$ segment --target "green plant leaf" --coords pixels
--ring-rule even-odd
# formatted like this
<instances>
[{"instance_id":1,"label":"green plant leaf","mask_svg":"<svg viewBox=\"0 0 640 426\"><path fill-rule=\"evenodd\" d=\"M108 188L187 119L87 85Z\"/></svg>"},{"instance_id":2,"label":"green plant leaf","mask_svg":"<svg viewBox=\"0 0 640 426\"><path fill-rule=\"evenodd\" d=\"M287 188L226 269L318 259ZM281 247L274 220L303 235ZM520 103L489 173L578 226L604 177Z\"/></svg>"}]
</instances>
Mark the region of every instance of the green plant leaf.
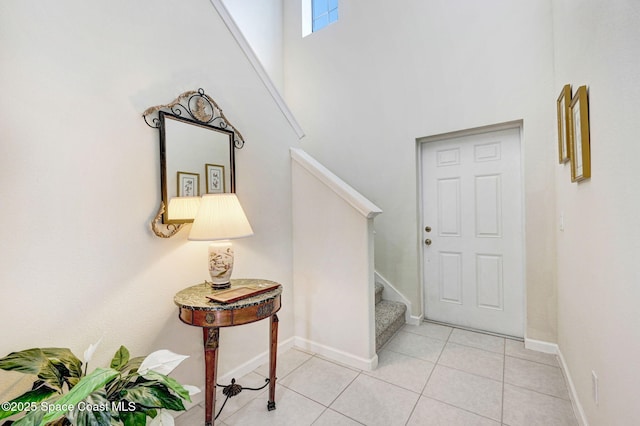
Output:
<instances>
[{"instance_id":1,"label":"green plant leaf","mask_svg":"<svg viewBox=\"0 0 640 426\"><path fill-rule=\"evenodd\" d=\"M56 367L61 372L63 377L74 378L78 379L82 377L82 363L69 349L63 348L43 348L42 350L45 355Z\"/></svg>"},{"instance_id":2,"label":"green plant leaf","mask_svg":"<svg viewBox=\"0 0 640 426\"><path fill-rule=\"evenodd\" d=\"M46 386L41 386L32 390L31 390L16 398L15 398L8 402L9 407L13 405L25 407L25 403L31 403L35 404L31 408L37 407L37 403L46 399L57 391ZM0 420L11 416L25 410L7 410L0 408Z\"/></svg>"},{"instance_id":3,"label":"green plant leaf","mask_svg":"<svg viewBox=\"0 0 640 426\"><path fill-rule=\"evenodd\" d=\"M124 393L123 398L141 405L148 408L165 408L176 411L184 411L185 409L181 399L173 394L163 385L156 383L149 383L142 385L137 385L134 387L123 391Z\"/></svg>"},{"instance_id":4,"label":"green plant leaf","mask_svg":"<svg viewBox=\"0 0 640 426\"><path fill-rule=\"evenodd\" d=\"M120 412L120 418L125 426L146 426L147 419L147 415L142 412Z\"/></svg>"},{"instance_id":5,"label":"green plant leaf","mask_svg":"<svg viewBox=\"0 0 640 426\"><path fill-rule=\"evenodd\" d=\"M130 359L130 354L128 350L125 346L121 346L114 356L111 362L110 367L119 371L123 371Z\"/></svg>"},{"instance_id":6,"label":"green plant leaf","mask_svg":"<svg viewBox=\"0 0 640 426\"><path fill-rule=\"evenodd\" d=\"M179 397L190 402L191 400L188 390L183 387L178 381L168 376L158 373L154 371L150 371L142 376L146 379L159 382L175 393Z\"/></svg>"},{"instance_id":7,"label":"green plant leaf","mask_svg":"<svg viewBox=\"0 0 640 426\"><path fill-rule=\"evenodd\" d=\"M111 413L111 402L107 400L106 396L103 390L100 390L92 393L79 403L78 408L82 407L82 411L81 409L71 411L66 417L70 420L72 425L93 426L99 426L110 425L112 416Z\"/></svg>"},{"instance_id":8,"label":"green plant leaf","mask_svg":"<svg viewBox=\"0 0 640 426\"><path fill-rule=\"evenodd\" d=\"M145 357L134 357L136 358L131 358L127 363L120 371L125 372L137 372L138 369L142 363L144 361Z\"/></svg>"},{"instance_id":9,"label":"green plant leaf","mask_svg":"<svg viewBox=\"0 0 640 426\"><path fill-rule=\"evenodd\" d=\"M56 388L61 389L64 381L60 372L48 358L43 350L39 348L34 348L17 352L13 352L3 358L0 359L0 369L11 371L16 371L21 373L37 375L41 379Z\"/></svg>"},{"instance_id":10,"label":"green plant leaf","mask_svg":"<svg viewBox=\"0 0 640 426\"><path fill-rule=\"evenodd\" d=\"M43 418L46 413L38 408L38 409L30 411L23 417L14 422L11 426L40 426L44 425Z\"/></svg>"},{"instance_id":11,"label":"green plant leaf","mask_svg":"<svg viewBox=\"0 0 640 426\"><path fill-rule=\"evenodd\" d=\"M59 398L56 404L59 408L49 410L44 418L45 423L53 421L64 415L69 411L69 407L73 407L79 402L85 399L89 395L98 389L103 387L120 374L117 370L111 369L98 368L80 380L75 387L66 394Z\"/></svg>"}]
</instances>

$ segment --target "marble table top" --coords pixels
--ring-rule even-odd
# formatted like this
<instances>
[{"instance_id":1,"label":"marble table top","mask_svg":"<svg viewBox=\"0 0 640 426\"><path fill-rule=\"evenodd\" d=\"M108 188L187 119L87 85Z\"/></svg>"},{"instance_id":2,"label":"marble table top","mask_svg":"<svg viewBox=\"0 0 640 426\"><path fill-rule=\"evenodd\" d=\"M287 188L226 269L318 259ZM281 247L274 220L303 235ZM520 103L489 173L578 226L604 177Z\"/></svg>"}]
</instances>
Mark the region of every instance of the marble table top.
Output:
<instances>
[{"instance_id":1,"label":"marble table top","mask_svg":"<svg viewBox=\"0 0 640 426\"><path fill-rule=\"evenodd\" d=\"M240 287L246 287L258 289L274 285L278 285L278 287L272 290L252 297L246 298L230 303L221 303L210 301L207 297L226 290L214 290L206 281L202 283L186 288L177 293L174 298L175 305L194 310L234 310L260 304L267 300L272 299L278 296L282 293L282 286L273 281L261 279L231 279L231 288Z\"/></svg>"}]
</instances>

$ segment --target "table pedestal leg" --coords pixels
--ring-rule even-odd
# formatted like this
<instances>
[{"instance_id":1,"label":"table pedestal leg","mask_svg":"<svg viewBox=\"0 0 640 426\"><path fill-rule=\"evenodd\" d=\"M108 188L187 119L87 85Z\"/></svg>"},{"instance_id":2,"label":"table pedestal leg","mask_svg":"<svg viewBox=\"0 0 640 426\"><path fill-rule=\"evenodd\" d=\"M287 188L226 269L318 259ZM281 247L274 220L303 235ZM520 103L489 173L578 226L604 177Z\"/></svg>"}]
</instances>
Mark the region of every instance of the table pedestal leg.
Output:
<instances>
[{"instance_id":1,"label":"table pedestal leg","mask_svg":"<svg viewBox=\"0 0 640 426\"><path fill-rule=\"evenodd\" d=\"M217 374L219 331L218 326L210 328L203 328L203 333L205 357L205 376L206 380L205 385L205 426L213 426L215 420L213 416L215 409L216 386Z\"/></svg>"},{"instance_id":2,"label":"table pedestal leg","mask_svg":"<svg viewBox=\"0 0 640 426\"><path fill-rule=\"evenodd\" d=\"M278 324L279 320L276 314L271 315L270 330L270 359L269 382L269 398L267 406L269 412L276 409L275 399L276 377L277 348Z\"/></svg>"}]
</instances>

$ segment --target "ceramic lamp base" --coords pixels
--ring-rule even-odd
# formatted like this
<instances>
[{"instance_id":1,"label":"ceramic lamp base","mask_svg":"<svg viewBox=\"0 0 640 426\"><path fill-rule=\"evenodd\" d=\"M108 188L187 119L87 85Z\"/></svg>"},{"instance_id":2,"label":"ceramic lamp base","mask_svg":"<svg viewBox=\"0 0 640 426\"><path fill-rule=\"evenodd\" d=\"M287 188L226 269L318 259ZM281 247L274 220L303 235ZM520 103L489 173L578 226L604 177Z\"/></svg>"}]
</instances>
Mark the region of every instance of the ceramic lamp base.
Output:
<instances>
[{"instance_id":1,"label":"ceramic lamp base","mask_svg":"<svg viewBox=\"0 0 640 426\"><path fill-rule=\"evenodd\" d=\"M209 258L209 271L213 289L224 289L230 287L230 278L233 270L234 254L232 243L228 240L212 242L208 248Z\"/></svg>"}]
</instances>

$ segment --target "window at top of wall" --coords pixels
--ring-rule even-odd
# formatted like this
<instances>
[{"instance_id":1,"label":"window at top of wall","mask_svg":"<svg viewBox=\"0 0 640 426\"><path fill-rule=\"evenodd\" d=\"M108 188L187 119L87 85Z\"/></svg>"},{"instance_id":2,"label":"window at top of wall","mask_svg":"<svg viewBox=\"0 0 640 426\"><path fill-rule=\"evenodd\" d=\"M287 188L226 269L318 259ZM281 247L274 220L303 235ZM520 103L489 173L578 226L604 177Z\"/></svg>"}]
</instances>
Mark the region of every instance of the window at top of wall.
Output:
<instances>
[{"instance_id":1,"label":"window at top of wall","mask_svg":"<svg viewBox=\"0 0 640 426\"><path fill-rule=\"evenodd\" d=\"M315 32L338 20L338 0L311 0L312 6L312 32Z\"/></svg>"},{"instance_id":2,"label":"window at top of wall","mask_svg":"<svg viewBox=\"0 0 640 426\"><path fill-rule=\"evenodd\" d=\"M302 36L305 37L317 31L338 20L338 0L301 0L302 6Z\"/></svg>"}]
</instances>

